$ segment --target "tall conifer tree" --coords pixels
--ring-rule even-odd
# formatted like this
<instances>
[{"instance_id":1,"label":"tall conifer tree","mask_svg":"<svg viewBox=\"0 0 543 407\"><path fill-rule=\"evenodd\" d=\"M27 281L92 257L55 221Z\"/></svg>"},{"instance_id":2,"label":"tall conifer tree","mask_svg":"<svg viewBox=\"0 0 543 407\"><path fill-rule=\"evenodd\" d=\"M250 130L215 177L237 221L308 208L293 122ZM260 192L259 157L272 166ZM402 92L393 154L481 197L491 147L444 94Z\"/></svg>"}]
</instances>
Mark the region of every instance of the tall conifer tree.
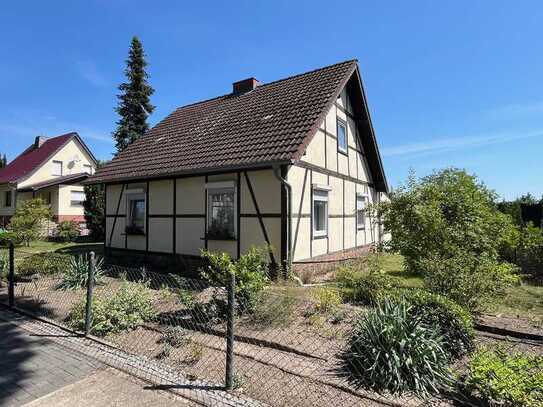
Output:
<instances>
[{"instance_id":1,"label":"tall conifer tree","mask_svg":"<svg viewBox=\"0 0 543 407\"><path fill-rule=\"evenodd\" d=\"M155 107L150 102L150 96L155 92L149 84L147 80L149 76L146 71L147 64L143 47L140 41L137 37L133 37L131 43L125 71L124 71L127 81L119 86L121 93L117 96L119 101L115 110L119 114L120 118L117 122L117 128L113 135L116 143L117 153L123 151L127 146L140 137L148 130L147 117L153 112Z\"/></svg>"}]
</instances>

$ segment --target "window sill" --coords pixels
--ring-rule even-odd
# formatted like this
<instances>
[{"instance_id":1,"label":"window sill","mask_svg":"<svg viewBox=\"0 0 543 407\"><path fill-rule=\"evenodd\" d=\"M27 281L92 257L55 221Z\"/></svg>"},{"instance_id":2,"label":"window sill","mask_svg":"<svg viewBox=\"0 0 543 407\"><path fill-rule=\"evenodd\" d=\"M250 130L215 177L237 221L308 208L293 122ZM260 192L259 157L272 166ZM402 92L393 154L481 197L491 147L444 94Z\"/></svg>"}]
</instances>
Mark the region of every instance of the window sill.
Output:
<instances>
[{"instance_id":1,"label":"window sill","mask_svg":"<svg viewBox=\"0 0 543 407\"><path fill-rule=\"evenodd\" d=\"M326 234L322 235L313 235L313 240L323 239L328 238L328 235Z\"/></svg>"},{"instance_id":2,"label":"window sill","mask_svg":"<svg viewBox=\"0 0 543 407\"><path fill-rule=\"evenodd\" d=\"M348 151L338 148L337 152L346 156L348 156Z\"/></svg>"},{"instance_id":3,"label":"window sill","mask_svg":"<svg viewBox=\"0 0 543 407\"><path fill-rule=\"evenodd\" d=\"M362 231L366 229L365 227L357 227L357 231Z\"/></svg>"},{"instance_id":4,"label":"window sill","mask_svg":"<svg viewBox=\"0 0 543 407\"><path fill-rule=\"evenodd\" d=\"M145 236L145 232L143 231L126 231L121 235L130 236Z\"/></svg>"},{"instance_id":5,"label":"window sill","mask_svg":"<svg viewBox=\"0 0 543 407\"><path fill-rule=\"evenodd\" d=\"M225 237L219 236L206 236L202 238L201 239L201 240L205 240L220 241L236 241L237 239L233 237L229 237L223 236Z\"/></svg>"}]
</instances>

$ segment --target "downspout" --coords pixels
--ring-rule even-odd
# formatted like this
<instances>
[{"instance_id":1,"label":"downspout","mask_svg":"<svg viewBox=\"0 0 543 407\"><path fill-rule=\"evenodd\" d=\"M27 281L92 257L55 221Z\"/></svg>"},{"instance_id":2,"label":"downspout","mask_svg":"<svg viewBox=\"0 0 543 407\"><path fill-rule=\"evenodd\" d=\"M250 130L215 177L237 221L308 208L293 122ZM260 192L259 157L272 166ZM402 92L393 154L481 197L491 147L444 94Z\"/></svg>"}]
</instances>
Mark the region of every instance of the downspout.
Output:
<instances>
[{"instance_id":1,"label":"downspout","mask_svg":"<svg viewBox=\"0 0 543 407\"><path fill-rule=\"evenodd\" d=\"M281 166L273 166L273 174L280 182L285 189L286 194L287 206L287 245L287 251L286 256L288 271L290 271L292 267L292 260L291 256L292 254L292 186L288 182L288 181L281 176Z\"/></svg>"}]
</instances>

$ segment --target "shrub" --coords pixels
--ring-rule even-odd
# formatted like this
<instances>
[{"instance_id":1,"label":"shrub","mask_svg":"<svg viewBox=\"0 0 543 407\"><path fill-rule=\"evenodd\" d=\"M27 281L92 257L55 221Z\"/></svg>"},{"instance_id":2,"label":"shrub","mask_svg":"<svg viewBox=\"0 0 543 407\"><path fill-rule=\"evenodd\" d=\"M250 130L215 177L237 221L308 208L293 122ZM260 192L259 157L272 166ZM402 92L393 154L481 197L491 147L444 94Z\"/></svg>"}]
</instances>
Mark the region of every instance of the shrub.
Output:
<instances>
[{"instance_id":1,"label":"shrub","mask_svg":"<svg viewBox=\"0 0 543 407\"><path fill-rule=\"evenodd\" d=\"M10 221L10 228L19 241L23 242L28 246L32 240L36 240L43 235L42 227L45 221L51 218L52 215L50 207L41 199L30 199L32 200L27 200L18 205L13 216Z\"/></svg>"},{"instance_id":2,"label":"shrub","mask_svg":"<svg viewBox=\"0 0 543 407\"><path fill-rule=\"evenodd\" d=\"M91 333L100 336L134 329L147 321L151 320L157 315L153 308L152 293L146 284L139 283L123 282L119 290L109 297L94 297L91 305L93 316L91 328ZM68 321L69 325L76 329L84 330L85 322L85 301L81 301L75 305L68 315Z\"/></svg>"},{"instance_id":3,"label":"shrub","mask_svg":"<svg viewBox=\"0 0 543 407\"><path fill-rule=\"evenodd\" d=\"M473 355L469 364L469 369L465 384L468 390L476 394L490 404L503 405L515 407L534 407L543 405L543 355L529 355L520 353L509 355L502 349L494 351L487 349L482 349Z\"/></svg>"},{"instance_id":4,"label":"shrub","mask_svg":"<svg viewBox=\"0 0 543 407\"><path fill-rule=\"evenodd\" d=\"M394 394L411 393L425 397L451 387L453 380L452 374L448 366L449 357L442 345L442 339L436 329L428 326L410 314L410 307L404 302L394 302L386 300L356 321L348 343L348 350L342 354L343 363L339 372L356 388L367 388L380 393L387 392Z\"/></svg>"},{"instance_id":5,"label":"shrub","mask_svg":"<svg viewBox=\"0 0 543 407\"><path fill-rule=\"evenodd\" d=\"M16 263L15 270L16 274L20 276L27 276L35 274L46 275L56 275L64 272L70 268L72 256L58 253L41 253L28 256L21 259Z\"/></svg>"},{"instance_id":6,"label":"shrub","mask_svg":"<svg viewBox=\"0 0 543 407\"><path fill-rule=\"evenodd\" d=\"M88 275L90 264L90 256L86 254L84 254L71 258L70 266L66 270L64 273L63 279L59 284L57 288L66 290L67 289L75 290L81 288L87 287L88 281ZM95 261L94 280L94 284L101 284L104 275L103 264L103 259L99 257Z\"/></svg>"},{"instance_id":7,"label":"shrub","mask_svg":"<svg viewBox=\"0 0 543 407\"><path fill-rule=\"evenodd\" d=\"M443 339L443 347L446 352L450 354L452 358L457 358L472 350L473 346L474 333L473 320L471 314L453 301L441 296L422 290L403 290L394 295L398 300L407 302L409 306L408 312L411 317L416 318L426 325L436 329Z\"/></svg>"},{"instance_id":8,"label":"shrub","mask_svg":"<svg viewBox=\"0 0 543 407\"><path fill-rule=\"evenodd\" d=\"M353 303L360 303L370 305L374 304L386 297L391 290L398 284L397 279L384 273L378 272L373 272L361 271L349 266L344 266L337 271L336 279L340 288L341 288L346 301Z\"/></svg>"},{"instance_id":9,"label":"shrub","mask_svg":"<svg viewBox=\"0 0 543 407\"><path fill-rule=\"evenodd\" d=\"M335 312L341 303L341 299L340 295L337 290L331 288L323 287L316 287L311 290L311 295L314 305L315 311L318 313L327 314L331 314Z\"/></svg>"},{"instance_id":10,"label":"shrub","mask_svg":"<svg viewBox=\"0 0 543 407\"><path fill-rule=\"evenodd\" d=\"M56 236L59 240L67 242L68 241L72 241L76 239L76 238L80 236L80 228L78 223L74 221L62 221L57 225L56 232Z\"/></svg>"},{"instance_id":11,"label":"shrub","mask_svg":"<svg viewBox=\"0 0 543 407\"><path fill-rule=\"evenodd\" d=\"M264 249L260 248L251 247L247 253L241 256L237 261L233 261L227 253L216 254L203 250L202 257L209 263L207 267L201 271L202 277L213 285L227 286L231 273L235 274L236 282L235 293L237 308L240 313L253 311L258 299L258 294L269 284L268 273L268 267Z\"/></svg>"},{"instance_id":12,"label":"shrub","mask_svg":"<svg viewBox=\"0 0 543 407\"><path fill-rule=\"evenodd\" d=\"M507 288L519 282L516 266L506 263L499 263L483 256L476 258L459 253L453 257L445 259L427 259L421 263L424 270L424 278L426 287L435 293L446 296L473 312L479 311L483 309L504 293Z\"/></svg>"},{"instance_id":13,"label":"shrub","mask_svg":"<svg viewBox=\"0 0 543 407\"><path fill-rule=\"evenodd\" d=\"M7 279L9 271L9 256L7 251L5 250L0 250L0 281L4 279Z\"/></svg>"}]
</instances>

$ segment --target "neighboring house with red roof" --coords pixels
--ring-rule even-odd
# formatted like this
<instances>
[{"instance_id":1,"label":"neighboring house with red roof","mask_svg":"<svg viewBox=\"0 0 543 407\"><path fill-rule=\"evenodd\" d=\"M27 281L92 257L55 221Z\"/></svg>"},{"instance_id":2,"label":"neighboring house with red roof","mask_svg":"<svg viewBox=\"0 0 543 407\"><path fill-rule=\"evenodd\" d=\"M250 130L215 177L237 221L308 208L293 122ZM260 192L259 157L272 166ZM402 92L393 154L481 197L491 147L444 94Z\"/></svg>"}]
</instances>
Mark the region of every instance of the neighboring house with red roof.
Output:
<instances>
[{"instance_id":1,"label":"neighboring house with red roof","mask_svg":"<svg viewBox=\"0 0 543 407\"><path fill-rule=\"evenodd\" d=\"M13 214L17 205L24 200L35 198L41 198L51 205L55 221L72 220L83 223L84 219L83 203L85 196L82 182L96 171L97 162L92 153L77 133L73 132L52 138L36 137L35 142L31 145L5 167L0 170L0 225L6 225Z\"/></svg>"},{"instance_id":2,"label":"neighboring house with red roof","mask_svg":"<svg viewBox=\"0 0 543 407\"><path fill-rule=\"evenodd\" d=\"M234 83L232 93L177 109L98 171L86 182L104 184L106 188L106 249L182 257L199 256L200 249L227 252L235 259L254 245L272 245L271 261L284 264L336 258L378 243L383 235L376 221L363 210L369 204L387 197L388 187L369 113L357 61L352 60L266 84L260 84L254 77Z\"/></svg>"}]
</instances>

